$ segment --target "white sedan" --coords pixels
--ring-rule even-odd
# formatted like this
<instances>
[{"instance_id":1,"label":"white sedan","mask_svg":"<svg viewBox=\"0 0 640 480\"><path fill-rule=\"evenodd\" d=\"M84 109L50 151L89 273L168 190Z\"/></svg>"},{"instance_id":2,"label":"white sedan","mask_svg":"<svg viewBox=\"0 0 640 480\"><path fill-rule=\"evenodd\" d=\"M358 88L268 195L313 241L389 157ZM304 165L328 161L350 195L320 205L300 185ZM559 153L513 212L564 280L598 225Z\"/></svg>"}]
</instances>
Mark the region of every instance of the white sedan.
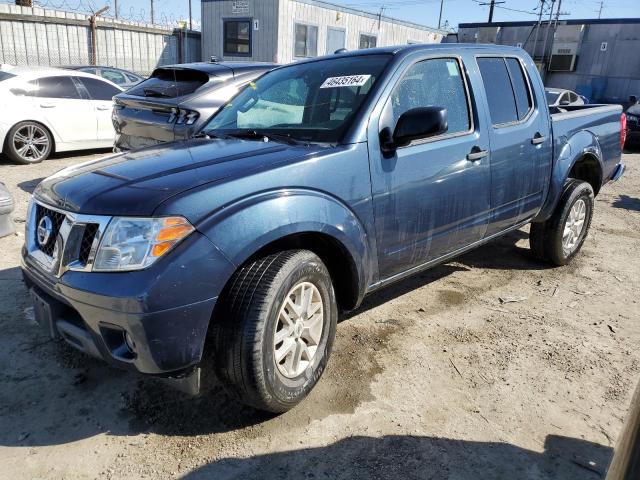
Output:
<instances>
[{"instance_id":1,"label":"white sedan","mask_svg":"<svg viewBox=\"0 0 640 480\"><path fill-rule=\"evenodd\" d=\"M557 107L561 108L567 106L578 106L583 105L586 103L583 97L572 91L563 89L549 88L545 88L547 102L550 107Z\"/></svg>"},{"instance_id":2,"label":"white sedan","mask_svg":"<svg viewBox=\"0 0 640 480\"><path fill-rule=\"evenodd\" d=\"M0 153L4 153L11 161L21 164L39 163L55 152L111 147L114 143L115 133L111 118L112 110L112 97L123 90L116 84L91 74L54 68L24 67L0 68Z\"/></svg>"}]
</instances>

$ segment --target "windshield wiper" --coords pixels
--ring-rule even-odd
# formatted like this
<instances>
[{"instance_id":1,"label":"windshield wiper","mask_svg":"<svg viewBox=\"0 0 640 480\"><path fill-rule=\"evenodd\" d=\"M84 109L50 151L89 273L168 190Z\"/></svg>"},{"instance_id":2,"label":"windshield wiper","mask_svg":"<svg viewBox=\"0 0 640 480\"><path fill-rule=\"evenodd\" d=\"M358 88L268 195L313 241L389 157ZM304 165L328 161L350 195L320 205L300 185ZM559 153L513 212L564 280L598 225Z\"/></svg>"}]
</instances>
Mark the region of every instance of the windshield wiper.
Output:
<instances>
[{"instance_id":1,"label":"windshield wiper","mask_svg":"<svg viewBox=\"0 0 640 480\"><path fill-rule=\"evenodd\" d=\"M204 130L194 135L193 136L192 138L221 139L227 139L232 138L228 135L227 135L219 133L215 133L211 131Z\"/></svg>"},{"instance_id":2,"label":"windshield wiper","mask_svg":"<svg viewBox=\"0 0 640 480\"><path fill-rule=\"evenodd\" d=\"M228 136L237 138L246 139L264 140L265 139L285 143L292 145L307 145L308 143L294 139L291 135L271 132L263 132L255 130L243 130L241 131L236 131L227 133Z\"/></svg>"}]
</instances>

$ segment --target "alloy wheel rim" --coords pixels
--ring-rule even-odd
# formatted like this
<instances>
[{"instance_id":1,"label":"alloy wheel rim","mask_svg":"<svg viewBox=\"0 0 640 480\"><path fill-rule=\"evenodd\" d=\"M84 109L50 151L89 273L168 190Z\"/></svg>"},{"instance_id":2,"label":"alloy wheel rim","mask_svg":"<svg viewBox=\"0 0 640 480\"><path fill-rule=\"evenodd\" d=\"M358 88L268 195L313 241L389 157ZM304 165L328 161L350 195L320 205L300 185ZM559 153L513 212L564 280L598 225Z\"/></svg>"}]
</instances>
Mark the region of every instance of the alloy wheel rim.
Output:
<instances>
[{"instance_id":1,"label":"alloy wheel rim","mask_svg":"<svg viewBox=\"0 0 640 480\"><path fill-rule=\"evenodd\" d=\"M36 161L42 159L47 153L49 146L49 140L45 131L39 126L31 124L32 125L26 125L16 131L14 135L13 142L15 150L20 157L27 161Z\"/></svg>"},{"instance_id":2,"label":"alloy wheel rim","mask_svg":"<svg viewBox=\"0 0 640 480\"><path fill-rule=\"evenodd\" d=\"M574 204L571 209L568 217L565 223L563 234L563 248L565 255L571 254L575 249L578 244L579 240L584 229L586 216L586 204L583 199L579 199Z\"/></svg>"},{"instance_id":3,"label":"alloy wheel rim","mask_svg":"<svg viewBox=\"0 0 640 480\"><path fill-rule=\"evenodd\" d=\"M300 282L289 291L279 311L273 342L274 348L274 359L279 372L287 378L294 378L304 372L312 362L315 357L322 336L324 319L324 306L319 290L312 282Z\"/></svg>"}]
</instances>

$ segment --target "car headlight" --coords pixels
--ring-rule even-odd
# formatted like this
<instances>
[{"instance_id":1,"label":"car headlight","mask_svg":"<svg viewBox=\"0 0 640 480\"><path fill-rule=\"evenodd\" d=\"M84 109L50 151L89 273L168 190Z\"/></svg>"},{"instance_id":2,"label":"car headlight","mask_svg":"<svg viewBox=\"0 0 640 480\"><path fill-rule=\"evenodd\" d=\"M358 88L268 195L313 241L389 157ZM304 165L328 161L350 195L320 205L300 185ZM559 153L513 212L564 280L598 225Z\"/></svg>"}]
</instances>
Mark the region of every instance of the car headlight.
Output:
<instances>
[{"instance_id":1,"label":"car headlight","mask_svg":"<svg viewBox=\"0 0 640 480\"><path fill-rule=\"evenodd\" d=\"M126 271L143 269L149 266L164 255L195 230L192 226L184 217L175 217L153 218L115 217L111 220L100 242L93 266L93 271Z\"/></svg>"}]
</instances>

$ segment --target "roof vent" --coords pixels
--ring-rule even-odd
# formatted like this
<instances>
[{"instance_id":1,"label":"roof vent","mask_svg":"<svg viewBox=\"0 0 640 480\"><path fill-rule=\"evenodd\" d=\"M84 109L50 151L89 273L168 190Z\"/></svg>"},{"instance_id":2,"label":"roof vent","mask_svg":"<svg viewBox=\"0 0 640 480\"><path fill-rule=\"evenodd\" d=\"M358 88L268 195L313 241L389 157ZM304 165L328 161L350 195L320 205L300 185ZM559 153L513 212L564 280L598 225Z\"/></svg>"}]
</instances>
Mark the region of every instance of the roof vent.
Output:
<instances>
[{"instance_id":1,"label":"roof vent","mask_svg":"<svg viewBox=\"0 0 640 480\"><path fill-rule=\"evenodd\" d=\"M210 63L219 63L220 61L217 56L212 55L210 58Z\"/></svg>"},{"instance_id":2,"label":"roof vent","mask_svg":"<svg viewBox=\"0 0 640 480\"><path fill-rule=\"evenodd\" d=\"M345 48L340 48L338 49L333 53L336 54L341 54L349 51Z\"/></svg>"}]
</instances>

